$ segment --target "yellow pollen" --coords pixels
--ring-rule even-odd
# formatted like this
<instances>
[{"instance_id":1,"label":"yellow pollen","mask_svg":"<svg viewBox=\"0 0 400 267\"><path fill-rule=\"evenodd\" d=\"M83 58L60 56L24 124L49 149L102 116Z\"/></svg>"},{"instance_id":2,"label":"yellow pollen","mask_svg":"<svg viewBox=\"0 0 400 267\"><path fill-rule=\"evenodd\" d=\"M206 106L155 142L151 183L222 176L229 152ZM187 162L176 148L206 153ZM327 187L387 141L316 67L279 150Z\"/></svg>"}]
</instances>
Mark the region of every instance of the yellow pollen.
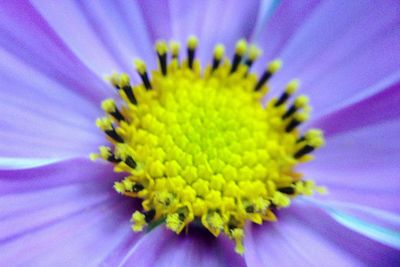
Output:
<instances>
[{"instance_id":1,"label":"yellow pollen","mask_svg":"<svg viewBox=\"0 0 400 267\"><path fill-rule=\"evenodd\" d=\"M142 60L135 60L135 66L144 83L131 86L129 76L125 74L112 74L110 81L118 91L124 103L118 108L115 100L107 99L101 103L106 115L96 121L97 126L104 131L111 145L100 147L99 153L90 155L92 160L101 158L114 164L114 171L127 174L123 180L115 182L114 189L125 196L142 200L142 211L134 211L131 219L133 231L140 231L164 221L166 227L178 234L192 223L200 224L216 237L223 233L236 242L236 251L242 255L244 251L243 241L245 234L244 227L247 221L261 224L265 221L277 221L274 210L288 207L293 199L299 195L311 195L314 191L322 193L327 191L310 180L303 180L301 174L296 171L296 166L311 159L310 153L325 144L321 130L311 129L302 135L297 126L308 119L310 110L307 96L299 96L290 104L286 103L299 87L298 80L291 80L280 97L273 98L264 106L260 101L268 90L268 79L281 68L282 62L274 59L260 79L248 70L251 66L246 60L255 61L262 51L252 45L248 46L245 40L237 41L233 63L224 57L224 46L216 45L213 56L214 63L209 65L202 71L194 52L198 45L198 38L190 37L187 44L190 57L179 62L179 44L171 41L169 50L165 41L156 42L155 49L160 60L159 69L147 74L146 65Z\"/></svg>"}]
</instances>

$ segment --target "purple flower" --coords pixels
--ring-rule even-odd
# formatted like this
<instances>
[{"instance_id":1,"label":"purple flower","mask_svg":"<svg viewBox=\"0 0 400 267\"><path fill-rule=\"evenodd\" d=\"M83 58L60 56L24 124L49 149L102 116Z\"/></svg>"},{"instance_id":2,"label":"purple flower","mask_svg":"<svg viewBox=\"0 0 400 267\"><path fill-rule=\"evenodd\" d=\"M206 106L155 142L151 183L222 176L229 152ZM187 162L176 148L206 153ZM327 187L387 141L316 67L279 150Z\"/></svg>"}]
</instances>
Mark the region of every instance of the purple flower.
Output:
<instances>
[{"instance_id":1,"label":"purple flower","mask_svg":"<svg viewBox=\"0 0 400 267\"><path fill-rule=\"evenodd\" d=\"M0 265L45 266L61 265L76 266L321 266L397 265L400 257L400 206L398 197L400 190L400 41L400 4L396 1L170 1L6 1L0 5L0 111ZM244 38L262 48L263 54L252 68L260 75L269 61L280 57L286 65L269 81L270 92L265 99L279 95L286 82L295 77L302 81L300 92L309 96L313 107L313 117L303 128L321 128L325 133L327 146L315 152L315 160L299 166L299 171L329 189L329 195L295 198L290 207L277 212L278 222L259 225L248 223L245 228L244 255L235 254L233 242L223 235L215 238L202 228L178 235L162 226L148 232L133 233L129 219L133 211L142 209L140 203L118 194L113 189L114 182L123 179L124 175L113 172L111 164L90 161L87 156L108 142L93 122L103 114L100 104L103 99L117 96L104 77L115 71L128 73L136 85L142 82L132 66L132 59L139 57L145 61L149 70L158 67L153 45L159 39L174 39L184 43L191 33L199 38L198 58L204 67L210 60L215 43L223 43L229 56L234 54L236 41Z\"/></svg>"}]
</instances>

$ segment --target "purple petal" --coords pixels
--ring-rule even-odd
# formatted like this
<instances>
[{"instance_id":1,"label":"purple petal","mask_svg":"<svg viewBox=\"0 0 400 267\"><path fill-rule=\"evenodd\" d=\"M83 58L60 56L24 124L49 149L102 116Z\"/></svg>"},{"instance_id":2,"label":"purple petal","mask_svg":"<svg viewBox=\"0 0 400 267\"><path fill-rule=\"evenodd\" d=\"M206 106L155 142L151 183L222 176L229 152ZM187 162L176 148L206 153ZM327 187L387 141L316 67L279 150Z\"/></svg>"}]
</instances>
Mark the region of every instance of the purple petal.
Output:
<instances>
[{"instance_id":1,"label":"purple petal","mask_svg":"<svg viewBox=\"0 0 400 267\"><path fill-rule=\"evenodd\" d=\"M0 170L0 191L1 195L37 191L80 183L99 183L99 186L108 189L113 193L113 182L117 180L119 175L115 175L110 164L99 162L94 163L87 159L76 158L48 165L35 168L18 170Z\"/></svg>"},{"instance_id":2,"label":"purple petal","mask_svg":"<svg viewBox=\"0 0 400 267\"><path fill-rule=\"evenodd\" d=\"M223 43L226 47L226 52L229 57L232 55L236 42L241 38L249 38L256 24L258 14L258 10L260 6L260 1L235 1L228 2L216 1L170 1L167 7L161 7L160 10L152 9L151 13L156 12L160 12L165 8L171 11L168 19L170 26L169 32L173 32L169 35L156 37L170 38L171 36L179 40L181 43L186 44L187 37L192 34L196 35L199 39L199 49L198 54L203 64L208 63L211 59L214 46L218 43ZM157 16L149 18L158 21Z\"/></svg>"},{"instance_id":3,"label":"purple petal","mask_svg":"<svg viewBox=\"0 0 400 267\"><path fill-rule=\"evenodd\" d=\"M71 52L57 36L47 23L27 1L22 0L17 2L11 1L7 1L0 6L0 46L3 50L17 58L23 63L50 79L54 80L88 100L98 102L109 94L109 90L105 84L95 76L84 66L80 62ZM75 32L73 36L78 36Z\"/></svg>"},{"instance_id":4,"label":"purple petal","mask_svg":"<svg viewBox=\"0 0 400 267\"><path fill-rule=\"evenodd\" d=\"M182 234L178 235L163 227L162 225L148 234L138 242L126 256L119 266L130 266L134 265L139 266L168 266L172 267L185 266L245 266L243 258L234 252L233 242L223 237L214 238L210 233L203 229L189 229L189 235Z\"/></svg>"},{"instance_id":5,"label":"purple petal","mask_svg":"<svg viewBox=\"0 0 400 267\"><path fill-rule=\"evenodd\" d=\"M327 139L327 146L319 150L315 154L315 160L302 166L301 171L307 175L307 177L314 179L320 184L328 187L330 194L324 198L335 200L350 202L378 208L396 213L400 211L400 206L397 200L400 189L399 169L400 163L400 146L398 140L400 133L400 123L396 120L363 128L340 135L333 136Z\"/></svg>"},{"instance_id":6,"label":"purple petal","mask_svg":"<svg viewBox=\"0 0 400 267\"><path fill-rule=\"evenodd\" d=\"M106 1L87 2L71 1L55 5L50 1L35 1L34 6L55 30L60 37L82 61L92 70L102 77L114 70L133 73L132 59L143 55L145 60L149 60L149 56L152 55L152 46L147 33L143 27L144 22L142 18L137 4L130 2L125 3L117 1L110 2ZM79 35L74 33L79 29Z\"/></svg>"},{"instance_id":7,"label":"purple petal","mask_svg":"<svg viewBox=\"0 0 400 267\"><path fill-rule=\"evenodd\" d=\"M321 3L313 13L290 39L282 50L281 54L275 55L282 58L287 65L275 77L271 82L271 87L275 89L281 89L288 80L296 77L302 80L304 91L311 96L312 104L317 112L324 112L378 82L397 71L400 65L399 43L400 33L396 27L400 21L396 7L399 3L394 1L383 5L374 1L367 1L362 3L355 1L334 1Z\"/></svg>"},{"instance_id":8,"label":"purple petal","mask_svg":"<svg viewBox=\"0 0 400 267\"><path fill-rule=\"evenodd\" d=\"M23 157L27 158L36 157L58 157L62 158L79 155L86 155L96 150L98 146L104 139L100 131L95 128L94 120L101 115L99 104L90 101L42 73L25 64L12 55L0 49L0 55L2 59L0 63L0 86L8 90L0 90L0 99L2 100L0 124L0 136L2 140L0 145L1 157Z\"/></svg>"},{"instance_id":9,"label":"purple petal","mask_svg":"<svg viewBox=\"0 0 400 267\"><path fill-rule=\"evenodd\" d=\"M378 92L369 96L360 96L361 100L355 102L347 105L338 110L313 121L311 126L315 127L322 128L328 137L334 135L375 124L382 123L386 121L392 120L400 117L400 109L398 108L400 104L400 73L395 77L390 79L386 82L377 86L380 89L376 89Z\"/></svg>"},{"instance_id":10,"label":"purple petal","mask_svg":"<svg viewBox=\"0 0 400 267\"><path fill-rule=\"evenodd\" d=\"M150 0L148 1L136 1L136 3L140 9L142 13L143 18L145 22L145 25L150 36L150 38L153 42L159 39L163 39L168 40L172 36L171 27L169 7L169 1L164 1Z\"/></svg>"},{"instance_id":11,"label":"purple petal","mask_svg":"<svg viewBox=\"0 0 400 267\"><path fill-rule=\"evenodd\" d=\"M342 226L326 214L317 208L307 205L296 204L288 209L281 210L278 215L278 222L265 224L261 226L250 225L246 234L245 243L246 250L245 255L246 263L250 266L354 266L368 265L368 266L380 264L387 266L393 266L398 259L399 253L395 250L380 244Z\"/></svg>"},{"instance_id":12,"label":"purple petal","mask_svg":"<svg viewBox=\"0 0 400 267\"><path fill-rule=\"evenodd\" d=\"M291 37L310 16L321 1L319 0L314 0L310 1L281 1L275 11L265 25L263 25L261 32L254 37L253 42L257 44L264 51L260 59L258 65L261 68L265 68L265 63L268 61L273 59L279 55L280 51Z\"/></svg>"},{"instance_id":13,"label":"purple petal","mask_svg":"<svg viewBox=\"0 0 400 267\"><path fill-rule=\"evenodd\" d=\"M336 220L340 223L354 231L358 232L377 241L394 248L400 249L400 216L396 214L390 213L379 209L375 209L371 207L359 205L351 203L333 201L319 200L307 198L302 200L317 205L322 208Z\"/></svg>"},{"instance_id":14,"label":"purple petal","mask_svg":"<svg viewBox=\"0 0 400 267\"><path fill-rule=\"evenodd\" d=\"M32 4L37 11L47 22L68 47L92 70L101 77L110 73L111 70L121 71L123 68L119 62L114 58L114 56L107 46L100 38L97 34L90 21L83 12L82 8L76 1L65 1L56 4L51 1L39 1Z\"/></svg>"},{"instance_id":15,"label":"purple petal","mask_svg":"<svg viewBox=\"0 0 400 267\"><path fill-rule=\"evenodd\" d=\"M11 262L17 265L27 265L44 266L61 264L95 266L101 263L128 241L132 244L139 236L132 233L129 221L131 211L138 207L135 203L115 193L112 188L114 174L109 165L100 165L84 160L77 159L32 169L12 171L0 171L1 190L0 205L0 254L3 255L0 260L1 265Z\"/></svg>"}]
</instances>

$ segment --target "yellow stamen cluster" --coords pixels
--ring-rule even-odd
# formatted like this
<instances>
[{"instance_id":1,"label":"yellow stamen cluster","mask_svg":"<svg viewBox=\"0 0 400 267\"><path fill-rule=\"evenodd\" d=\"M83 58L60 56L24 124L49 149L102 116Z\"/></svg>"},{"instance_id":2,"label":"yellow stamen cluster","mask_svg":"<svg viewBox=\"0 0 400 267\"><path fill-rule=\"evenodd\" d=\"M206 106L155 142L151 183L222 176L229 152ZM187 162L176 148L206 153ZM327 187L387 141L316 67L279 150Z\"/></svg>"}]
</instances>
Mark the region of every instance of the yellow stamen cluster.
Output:
<instances>
[{"instance_id":1,"label":"yellow stamen cluster","mask_svg":"<svg viewBox=\"0 0 400 267\"><path fill-rule=\"evenodd\" d=\"M282 66L278 59L270 63L260 81L255 74L249 73L249 64L244 63L246 59L253 61L259 56L261 50L241 40L236 45L235 56L238 64L233 71L231 62L224 58L224 47L217 44L214 54L215 67L208 65L202 74L198 59L178 61L179 44L171 42L171 61L162 72L158 70L153 71L149 80L145 63L139 60L135 61L136 68L144 83L132 87L126 74L114 74L110 79L125 103L119 110L113 100L105 100L102 105L107 115L97 121L98 128L104 130L113 148L101 147L100 153L91 155L93 159L102 158L115 164L115 171L127 173L126 178L114 185L116 191L129 197L142 199L143 211L135 211L132 216L133 231L141 231L148 225L163 220L168 228L178 233L195 221L201 224L216 236L223 232L236 242L236 252L243 253L244 226L247 220L261 225L263 221L276 221L274 210L289 206L292 198L298 195L309 195L314 191L324 191L311 181L302 181L302 175L295 171L296 164L311 159L308 153L324 144L321 131L311 130L302 137L296 127L308 118L308 98L299 96L292 105L292 112L285 101L297 90L298 81L294 80L290 82L281 98L273 98L265 107L259 102L269 89L264 82ZM169 52L165 42L158 42L155 47L160 60L161 69L166 59L161 57ZM191 37L188 42L188 52L193 54L198 45L197 38Z\"/></svg>"}]
</instances>

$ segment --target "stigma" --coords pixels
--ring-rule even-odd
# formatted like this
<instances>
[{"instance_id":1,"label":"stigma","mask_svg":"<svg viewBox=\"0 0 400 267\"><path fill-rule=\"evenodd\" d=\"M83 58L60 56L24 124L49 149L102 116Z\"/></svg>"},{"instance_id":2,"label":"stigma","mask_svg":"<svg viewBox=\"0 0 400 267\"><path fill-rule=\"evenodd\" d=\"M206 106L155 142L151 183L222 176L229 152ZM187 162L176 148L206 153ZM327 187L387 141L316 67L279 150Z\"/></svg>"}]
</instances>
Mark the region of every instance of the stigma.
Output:
<instances>
[{"instance_id":1,"label":"stigma","mask_svg":"<svg viewBox=\"0 0 400 267\"><path fill-rule=\"evenodd\" d=\"M304 180L302 174L296 171L296 166L312 159L311 153L325 144L321 130L313 129L303 132L298 129L309 117L310 109L308 97L302 95L294 97L300 82L296 80L289 81L281 94L271 98L264 106L260 100L269 92L268 81L283 65L279 59L268 63L260 75L251 72L251 68L261 53L259 49L243 40L239 40L231 60L226 58L224 45L217 44L209 64L202 69L196 55L199 43L195 37L190 37L187 42L186 51L182 52L179 43L159 41L154 45L159 67L150 72L143 60L135 60L134 64L141 80L140 84L132 85L127 74L114 74L109 78L121 100L107 99L101 104L106 116L97 120L96 124L104 133L110 145L100 147L98 154L91 154L91 159L101 158L113 164L115 172L122 172L127 176L121 181L116 181L114 187L117 192L127 197L141 199L142 209L134 211L131 218L133 231L143 231L161 223L176 233L189 232L190 228L200 225L217 237L223 233L235 241L237 253L244 253L243 239L245 234L244 227L247 222L261 224L267 221L276 221L275 211L289 206L292 200L300 195L310 195L316 192L323 193L325 189L316 185L312 180Z\"/></svg>"}]
</instances>

